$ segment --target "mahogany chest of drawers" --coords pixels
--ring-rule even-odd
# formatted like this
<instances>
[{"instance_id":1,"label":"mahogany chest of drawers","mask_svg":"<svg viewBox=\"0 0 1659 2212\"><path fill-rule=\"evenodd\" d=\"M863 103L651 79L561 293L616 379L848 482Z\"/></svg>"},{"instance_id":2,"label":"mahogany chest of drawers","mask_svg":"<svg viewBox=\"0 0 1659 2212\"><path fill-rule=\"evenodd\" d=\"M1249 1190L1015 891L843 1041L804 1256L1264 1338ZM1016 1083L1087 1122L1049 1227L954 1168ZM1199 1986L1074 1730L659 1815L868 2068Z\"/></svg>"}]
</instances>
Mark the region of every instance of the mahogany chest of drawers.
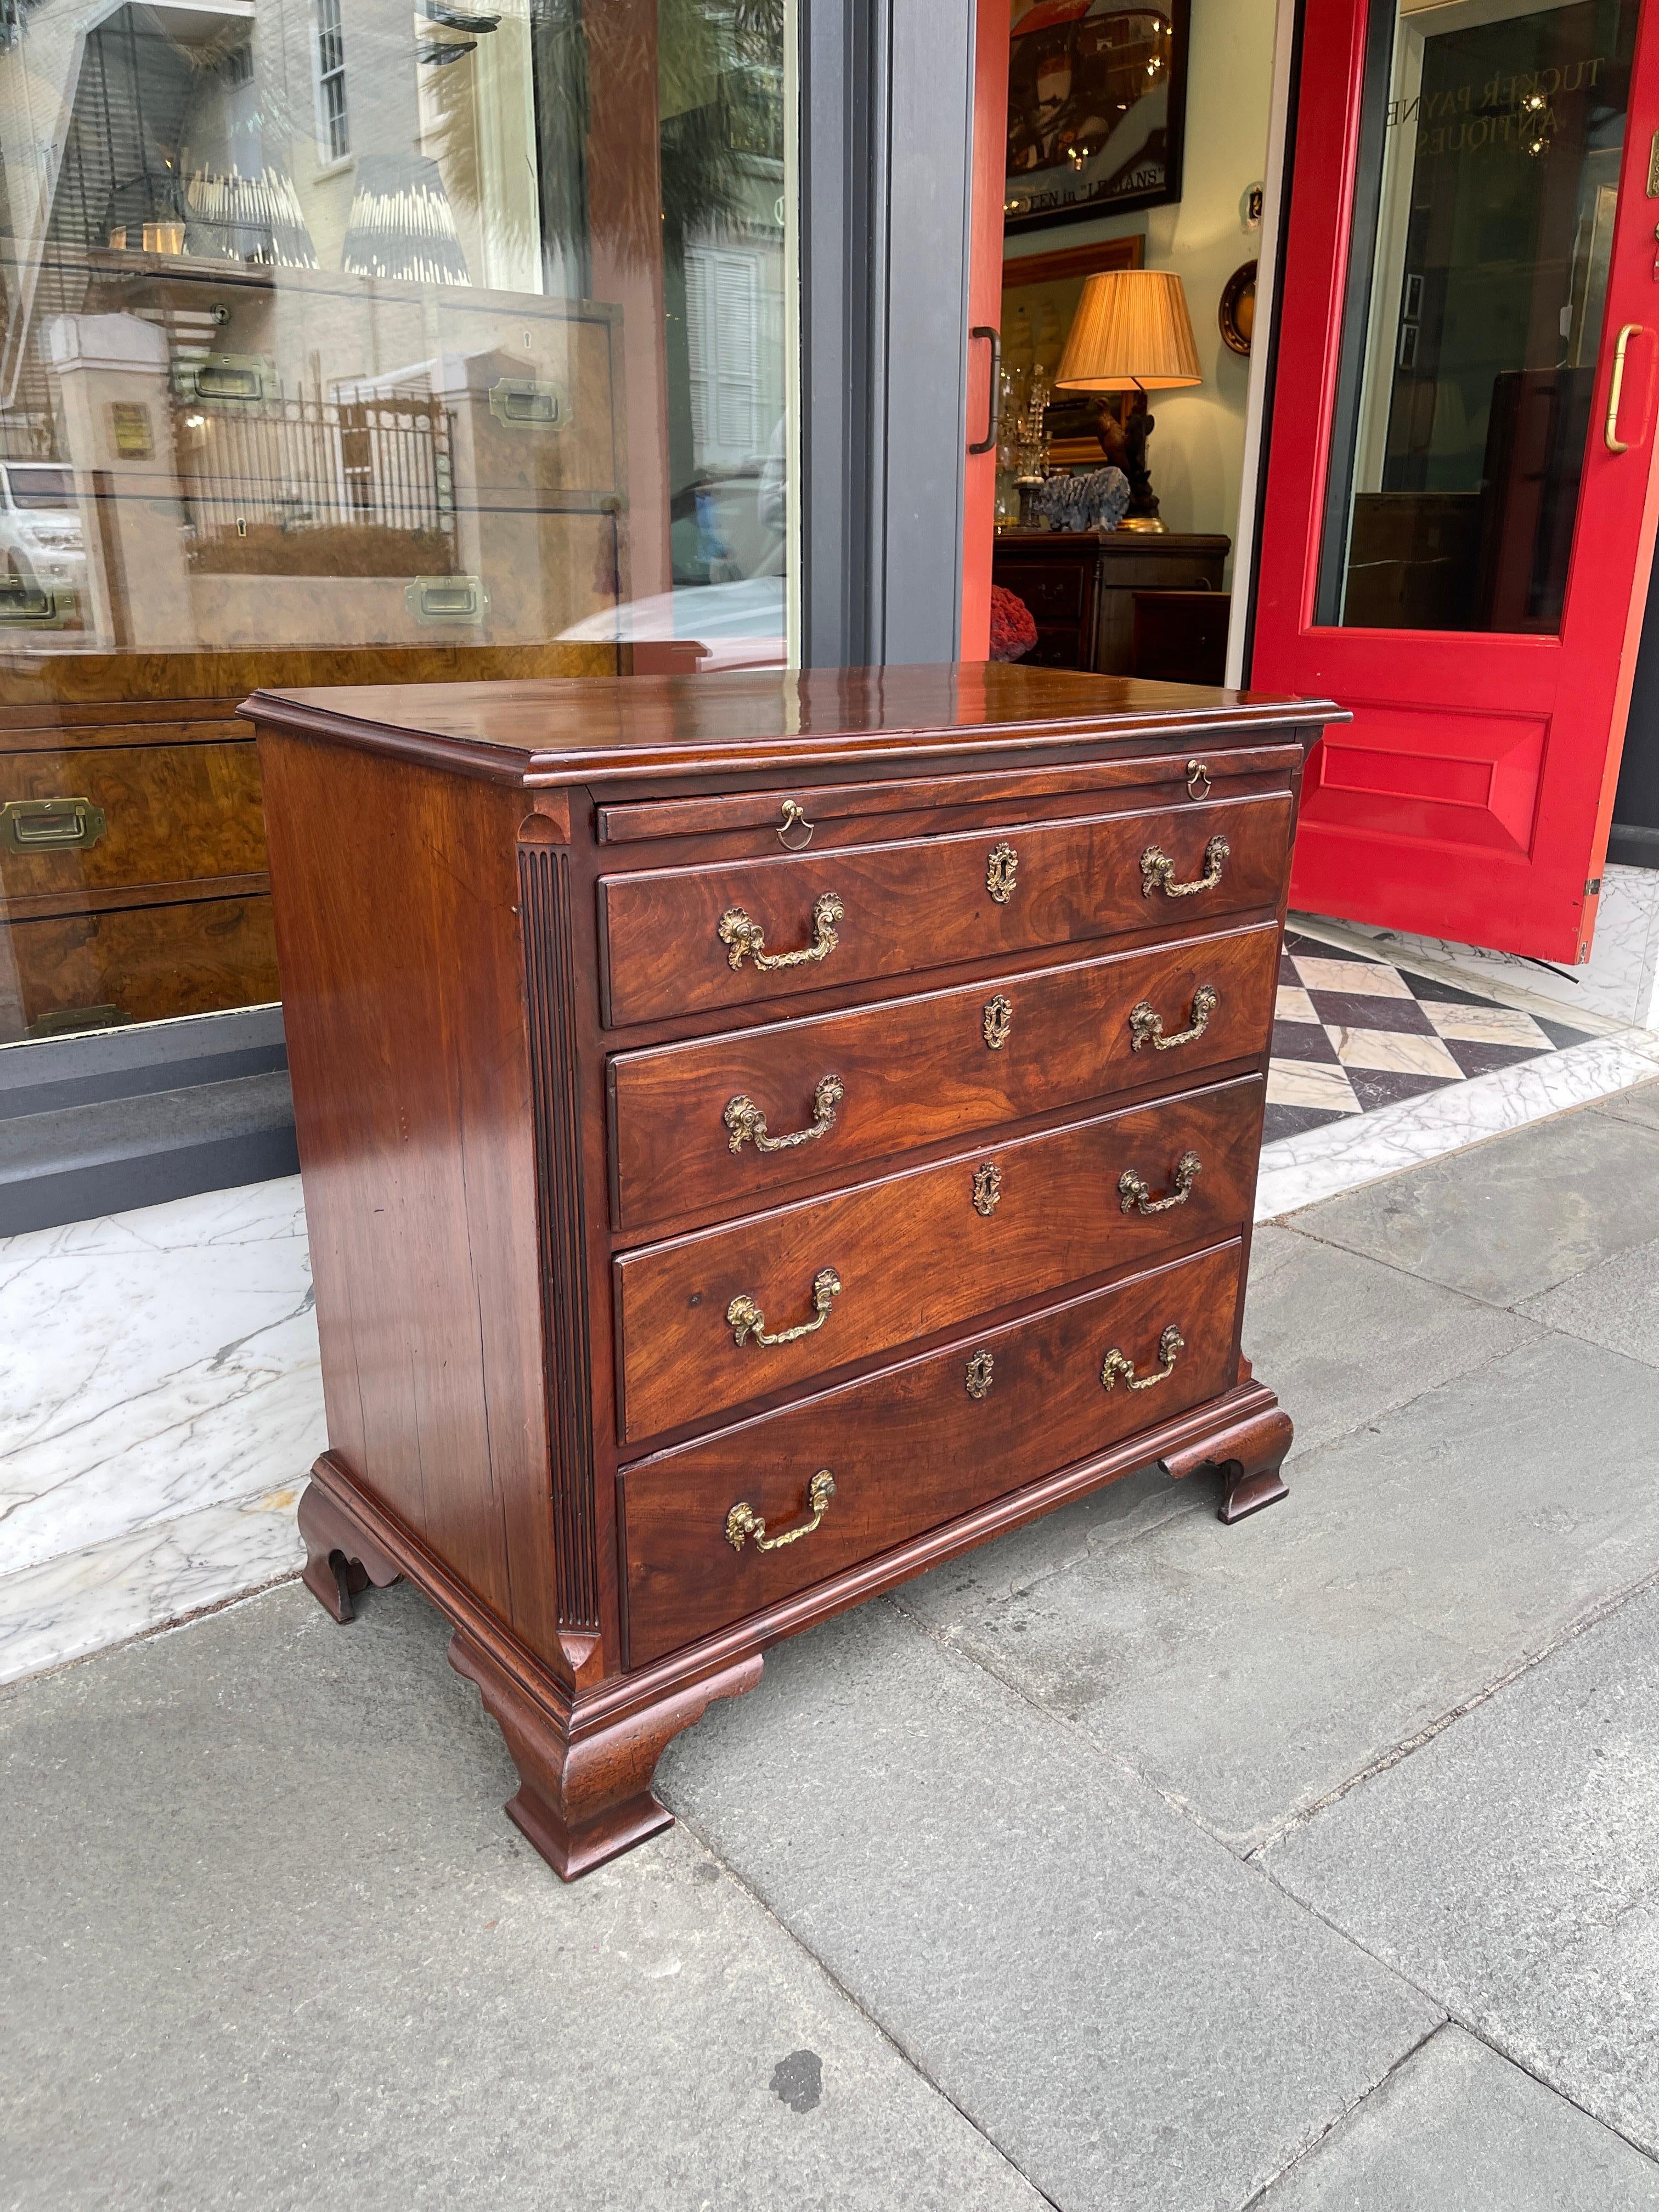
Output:
<instances>
[{"instance_id":1,"label":"mahogany chest of drawers","mask_svg":"<svg viewBox=\"0 0 1659 2212\"><path fill-rule=\"evenodd\" d=\"M330 1441L301 1506L308 1585L339 1620L365 1584L410 1576L454 1625L451 1654L501 1726L521 1778L509 1813L560 1873L571 1877L667 1824L650 1786L660 1748L714 1699L753 1685L770 1642L1133 1469L1221 1470L1224 1520L1278 1498L1291 1422L1241 1356L1239 1323L1300 766L1328 707L1004 665L257 693L277 941L315 1276Z\"/></svg>"}]
</instances>

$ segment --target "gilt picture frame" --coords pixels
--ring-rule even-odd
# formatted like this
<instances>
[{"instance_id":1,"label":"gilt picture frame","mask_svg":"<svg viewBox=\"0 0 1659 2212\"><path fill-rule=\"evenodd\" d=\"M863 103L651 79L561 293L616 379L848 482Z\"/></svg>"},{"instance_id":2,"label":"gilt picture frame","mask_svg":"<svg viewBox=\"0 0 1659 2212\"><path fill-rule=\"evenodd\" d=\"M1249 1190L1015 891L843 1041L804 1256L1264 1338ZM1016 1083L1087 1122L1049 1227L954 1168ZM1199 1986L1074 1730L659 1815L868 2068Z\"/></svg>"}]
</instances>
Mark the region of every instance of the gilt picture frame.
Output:
<instances>
[{"instance_id":1,"label":"gilt picture frame","mask_svg":"<svg viewBox=\"0 0 1659 2212\"><path fill-rule=\"evenodd\" d=\"M1181 198L1190 14L1188 0L1014 0L1010 56L1009 128L1004 229L1010 234L1173 203Z\"/></svg>"}]
</instances>

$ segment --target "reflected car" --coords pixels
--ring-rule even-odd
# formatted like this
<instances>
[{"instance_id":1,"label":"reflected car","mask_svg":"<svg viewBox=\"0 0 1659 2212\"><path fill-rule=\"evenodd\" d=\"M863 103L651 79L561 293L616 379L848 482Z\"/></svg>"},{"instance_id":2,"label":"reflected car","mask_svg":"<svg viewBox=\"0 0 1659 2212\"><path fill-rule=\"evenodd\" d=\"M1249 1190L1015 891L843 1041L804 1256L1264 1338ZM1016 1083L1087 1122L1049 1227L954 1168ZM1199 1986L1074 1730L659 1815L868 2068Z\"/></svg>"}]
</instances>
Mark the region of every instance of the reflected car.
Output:
<instances>
[{"instance_id":1,"label":"reflected car","mask_svg":"<svg viewBox=\"0 0 1659 2212\"><path fill-rule=\"evenodd\" d=\"M733 582L689 586L606 609L562 631L560 641L635 647L637 672L698 672L780 666L785 659L785 586L783 576L773 574Z\"/></svg>"},{"instance_id":2,"label":"reflected car","mask_svg":"<svg viewBox=\"0 0 1659 2212\"><path fill-rule=\"evenodd\" d=\"M84 588L87 565L85 543L72 471L62 464L20 460L0 461L0 589L45 593L78 592Z\"/></svg>"}]
</instances>

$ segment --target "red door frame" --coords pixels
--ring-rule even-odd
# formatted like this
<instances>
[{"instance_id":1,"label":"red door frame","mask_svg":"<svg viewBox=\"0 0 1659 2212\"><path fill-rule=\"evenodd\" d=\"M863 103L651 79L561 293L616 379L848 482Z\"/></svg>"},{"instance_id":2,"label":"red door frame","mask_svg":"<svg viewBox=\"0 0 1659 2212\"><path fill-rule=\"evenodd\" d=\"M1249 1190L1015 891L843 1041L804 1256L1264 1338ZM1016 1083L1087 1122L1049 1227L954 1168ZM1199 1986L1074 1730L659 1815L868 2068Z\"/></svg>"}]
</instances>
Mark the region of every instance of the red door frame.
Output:
<instances>
[{"instance_id":1,"label":"red door frame","mask_svg":"<svg viewBox=\"0 0 1659 2212\"><path fill-rule=\"evenodd\" d=\"M976 0L968 313L969 329L997 329L1000 324L1012 0ZM988 452L966 457L963 511L963 550L960 657L966 661L988 659L996 467L994 444ZM996 394L992 380L993 348L987 339L967 339L969 344L966 409L968 444L982 441L994 421Z\"/></svg>"},{"instance_id":2,"label":"red door frame","mask_svg":"<svg viewBox=\"0 0 1659 2212\"><path fill-rule=\"evenodd\" d=\"M1654 203L1644 193L1650 134L1659 116L1659 0L1645 0L1637 39L1607 295L1580 503L1560 636L1341 629L1314 623L1326 476L1335 412L1365 62L1366 0L1314 0L1305 9L1251 677L1257 688L1329 696L1354 711L1352 724L1330 732L1309 765L1291 898L1303 909L1570 963L1588 957L1659 508L1652 437L1659 367L1659 293L1655 282ZM1615 333L1632 322L1644 332L1631 343L1618 428L1631 451L1615 457L1602 441Z\"/></svg>"}]
</instances>

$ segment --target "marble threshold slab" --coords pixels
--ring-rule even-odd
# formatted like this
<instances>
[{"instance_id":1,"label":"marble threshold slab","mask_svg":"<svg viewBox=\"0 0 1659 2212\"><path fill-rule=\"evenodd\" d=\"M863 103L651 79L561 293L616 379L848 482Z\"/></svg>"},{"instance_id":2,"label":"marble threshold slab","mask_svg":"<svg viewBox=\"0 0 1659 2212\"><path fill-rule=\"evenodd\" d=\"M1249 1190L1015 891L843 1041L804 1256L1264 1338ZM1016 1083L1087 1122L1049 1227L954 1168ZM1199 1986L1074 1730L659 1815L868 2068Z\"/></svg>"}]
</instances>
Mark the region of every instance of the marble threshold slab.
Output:
<instances>
[{"instance_id":1,"label":"marble threshold slab","mask_svg":"<svg viewBox=\"0 0 1659 2212\"><path fill-rule=\"evenodd\" d=\"M168 1629L296 1575L302 1556L294 1518L307 1468L325 1443L318 1360L298 1179L289 1179L0 1242L0 1685L70 1662L139 1635ZM1267 1145L1263 1152L1256 1218L1266 1220L1659 1077L1659 1032L1630 1028Z\"/></svg>"}]
</instances>

